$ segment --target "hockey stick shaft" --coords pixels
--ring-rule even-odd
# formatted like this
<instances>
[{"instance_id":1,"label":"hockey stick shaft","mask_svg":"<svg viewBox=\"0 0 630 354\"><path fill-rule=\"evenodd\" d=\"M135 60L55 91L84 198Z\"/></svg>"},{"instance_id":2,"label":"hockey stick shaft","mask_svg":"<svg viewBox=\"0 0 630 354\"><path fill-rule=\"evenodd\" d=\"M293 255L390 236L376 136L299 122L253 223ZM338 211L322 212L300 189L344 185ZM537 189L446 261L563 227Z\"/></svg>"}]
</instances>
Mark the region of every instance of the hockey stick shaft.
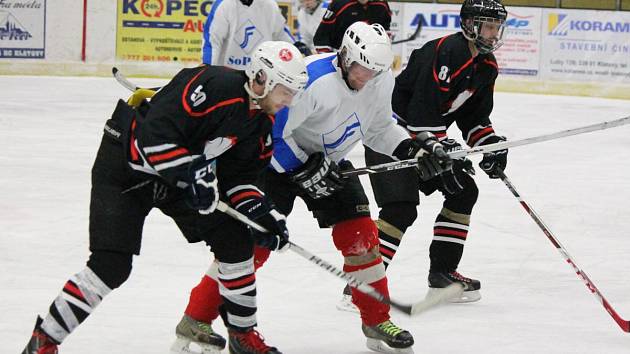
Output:
<instances>
[{"instance_id":1,"label":"hockey stick shaft","mask_svg":"<svg viewBox=\"0 0 630 354\"><path fill-rule=\"evenodd\" d=\"M552 233L540 217L533 209L530 204L525 201L518 192L515 187L502 170L498 170L498 174L503 182L511 192L517 199L521 205L531 217L566 261L574 270L580 279L582 279L586 286L590 291L599 301L624 332L630 332L630 322L621 318L619 314L616 312L583 270L579 267L563 245L560 242Z\"/></svg>"},{"instance_id":2,"label":"hockey stick shaft","mask_svg":"<svg viewBox=\"0 0 630 354\"><path fill-rule=\"evenodd\" d=\"M145 89L155 91L157 91L162 88L160 87L143 88L135 85L130 81L115 67L112 68L112 73L117 82L118 82L124 87L133 92L140 89Z\"/></svg>"},{"instance_id":3,"label":"hockey stick shaft","mask_svg":"<svg viewBox=\"0 0 630 354\"><path fill-rule=\"evenodd\" d=\"M630 123L630 116L622 118L603 122L580 127L518 140L512 140L465 149L449 152L449 156L454 159L463 157L491 152L521 146L548 141L595 131L603 130L624 125ZM396 161L344 171L342 171L342 176L350 176L384 172L417 166L417 159Z\"/></svg>"},{"instance_id":4,"label":"hockey stick shaft","mask_svg":"<svg viewBox=\"0 0 630 354\"><path fill-rule=\"evenodd\" d=\"M448 294L439 298L429 299L429 301L422 301L414 305L404 304L386 297L373 287L363 282L348 274L293 242L289 242L289 249L311 262L339 278L345 280L350 286L354 287L363 293L382 303L387 304L396 309L408 315L414 315L422 312L432 307L449 298L457 296L461 294L461 286L457 286L447 289ZM246 216L232 208L220 200L216 209L221 211L241 222L261 232L268 232L265 228L250 219Z\"/></svg>"},{"instance_id":5,"label":"hockey stick shaft","mask_svg":"<svg viewBox=\"0 0 630 354\"><path fill-rule=\"evenodd\" d=\"M422 26L421 22L418 22L418 24L413 34L408 37L408 38L396 41L392 41L392 43L390 44L394 45L403 43L415 40L420 33L422 28Z\"/></svg>"}]
</instances>

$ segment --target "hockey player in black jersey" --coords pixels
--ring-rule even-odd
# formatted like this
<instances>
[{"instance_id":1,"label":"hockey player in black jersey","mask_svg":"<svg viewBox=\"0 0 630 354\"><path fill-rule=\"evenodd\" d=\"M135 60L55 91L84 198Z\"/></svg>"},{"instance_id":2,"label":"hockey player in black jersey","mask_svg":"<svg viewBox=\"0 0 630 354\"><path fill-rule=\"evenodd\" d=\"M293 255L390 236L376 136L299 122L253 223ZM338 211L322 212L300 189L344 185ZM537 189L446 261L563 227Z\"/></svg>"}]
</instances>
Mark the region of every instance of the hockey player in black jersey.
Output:
<instances>
[{"instance_id":1,"label":"hockey player in black jersey","mask_svg":"<svg viewBox=\"0 0 630 354\"><path fill-rule=\"evenodd\" d=\"M322 53L336 51L340 48L346 29L355 22L361 21L370 24L381 24L386 31L390 31L391 17L391 10L386 0L333 0L329 5L315 33L313 40L315 49L318 53Z\"/></svg>"},{"instance_id":2,"label":"hockey player in black jersey","mask_svg":"<svg viewBox=\"0 0 630 354\"><path fill-rule=\"evenodd\" d=\"M449 150L461 149L460 144L446 135L447 128L455 122L467 144L471 147L499 142L505 139L495 133L489 118L493 108L493 88L498 72L497 62L492 52L501 46L504 24L507 14L503 5L498 0L465 0L460 13L462 31L427 43L421 48L413 51L407 66L397 78L392 98L393 111L400 117L399 123L405 126L412 135L428 131L439 137L442 144ZM428 280L430 291L437 291L453 282L461 282L466 286L462 297L452 301L463 302L480 300L480 281L462 276L457 270L469 230L471 213L478 196L478 190L473 178L474 170L470 159L455 160L453 170L427 181L421 181L412 169L400 170L384 174L370 175L376 201L381 209L377 220L380 242L380 251L386 265L392 261L406 230L417 218L416 208L419 203L418 189L427 196L439 190L444 196L443 207L435 219L432 242L430 248L430 267ZM507 161L507 150L485 154L479 167L492 178L497 178L496 169L505 169ZM388 157L366 148L365 158L368 165L391 161Z\"/></svg>"},{"instance_id":3,"label":"hockey player in black jersey","mask_svg":"<svg viewBox=\"0 0 630 354\"><path fill-rule=\"evenodd\" d=\"M202 66L181 71L150 100L133 108L121 100L107 123L92 171L92 184L90 210L90 255L86 267L68 280L43 319L38 317L32 336L22 354L56 354L58 345L85 320L107 294L124 283L131 272L133 255L139 255L144 221L151 209L157 208L173 219L189 242L206 242L211 247L218 264L231 353L281 353L276 349L266 345L256 330L256 286L253 261L254 242L275 251L286 247L289 236L284 219L254 184L269 162L273 151L271 132L274 115L279 109L291 103L293 96L304 88L308 79L302 56L294 46L285 42L264 42L254 52L252 65L259 69L252 75L219 66ZM251 234L245 225L219 212L214 212L219 199L229 203L272 232ZM224 349L226 340L206 326L202 335L210 336L216 350ZM185 329L195 331L193 323Z\"/></svg>"}]
</instances>

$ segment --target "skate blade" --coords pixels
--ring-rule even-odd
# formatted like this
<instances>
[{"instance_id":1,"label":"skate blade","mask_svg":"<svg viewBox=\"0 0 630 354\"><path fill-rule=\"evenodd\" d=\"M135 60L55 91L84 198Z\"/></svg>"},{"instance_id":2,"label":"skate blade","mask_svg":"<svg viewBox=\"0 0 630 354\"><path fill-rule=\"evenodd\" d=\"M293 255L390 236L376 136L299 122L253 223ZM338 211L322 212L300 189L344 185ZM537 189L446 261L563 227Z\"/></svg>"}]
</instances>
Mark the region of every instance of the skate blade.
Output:
<instances>
[{"instance_id":1,"label":"skate blade","mask_svg":"<svg viewBox=\"0 0 630 354\"><path fill-rule=\"evenodd\" d=\"M379 353L392 354L414 354L412 347L402 348L392 348L386 343L384 341L372 338L367 338L366 345L369 349Z\"/></svg>"},{"instance_id":2,"label":"skate blade","mask_svg":"<svg viewBox=\"0 0 630 354\"><path fill-rule=\"evenodd\" d=\"M465 291L459 296L454 297L447 300L447 302L452 303L466 303L479 301L481 299L481 295L479 290L472 291ZM427 298L439 295L445 289L441 288L429 288L426 298Z\"/></svg>"},{"instance_id":3,"label":"skate blade","mask_svg":"<svg viewBox=\"0 0 630 354\"><path fill-rule=\"evenodd\" d=\"M350 295L343 295L342 299L337 304L336 306L337 310L347 312L356 313L360 313L358 308L352 302L352 296Z\"/></svg>"},{"instance_id":4,"label":"skate blade","mask_svg":"<svg viewBox=\"0 0 630 354\"><path fill-rule=\"evenodd\" d=\"M182 336L177 336L177 338L170 348L170 354L221 354L222 348L218 346L209 345L191 341L190 339ZM190 344L192 344L199 349L190 348Z\"/></svg>"}]
</instances>

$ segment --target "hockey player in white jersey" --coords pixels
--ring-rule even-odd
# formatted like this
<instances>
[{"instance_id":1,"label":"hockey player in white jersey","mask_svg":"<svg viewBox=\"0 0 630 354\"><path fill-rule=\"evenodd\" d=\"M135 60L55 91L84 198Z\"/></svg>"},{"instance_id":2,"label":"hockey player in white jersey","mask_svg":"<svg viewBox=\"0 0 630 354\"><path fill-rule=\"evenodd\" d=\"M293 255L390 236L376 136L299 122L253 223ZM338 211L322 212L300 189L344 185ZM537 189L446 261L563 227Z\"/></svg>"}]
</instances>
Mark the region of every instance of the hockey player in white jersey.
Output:
<instances>
[{"instance_id":1,"label":"hockey player in white jersey","mask_svg":"<svg viewBox=\"0 0 630 354\"><path fill-rule=\"evenodd\" d=\"M315 53L313 39L319 25L328 6L329 2L318 0L300 0L300 4L297 15L298 26L298 32L300 37L300 41L304 43L312 53Z\"/></svg>"},{"instance_id":2,"label":"hockey player in white jersey","mask_svg":"<svg viewBox=\"0 0 630 354\"><path fill-rule=\"evenodd\" d=\"M353 169L351 162L344 159L354 146L361 142L375 150L399 159L418 158L418 173L424 178L431 178L452 167L452 162L435 136L425 133L413 138L392 120L391 95L395 81L390 69L393 58L390 41L382 25L358 22L347 28L340 52L316 55L306 58L309 81L304 92L295 98L292 105L281 110L275 116L273 135L274 151L271 166L264 176L263 191L281 213L289 216L297 196L301 198L323 228L331 227L333 242L344 258L344 271L388 296L387 278L380 253L377 227L370 216L368 199L357 176L349 178L341 177L340 169ZM390 321L389 307L352 288L353 301L360 310L363 332L367 339L367 348L384 353L412 353L413 336ZM191 293L189 308L203 309L208 317L194 319L209 324L218 316L221 300L217 294L219 286L211 266L209 273ZM255 267L261 266L270 254L259 248L255 255Z\"/></svg>"},{"instance_id":3,"label":"hockey player in white jersey","mask_svg":"<svg viewBox=\"0 0 630 354\"><path fill-rule=\"evenodd\" d=\"M275 0L216 0L212 7L204 26L204 38L202 62L206 64L227 66L239 70L243 70L250 64L252 51L262 42L271 40L291 42L302 52L304 44L295 40L286 24L285 20Z\"/></svg>"}]
</instances>

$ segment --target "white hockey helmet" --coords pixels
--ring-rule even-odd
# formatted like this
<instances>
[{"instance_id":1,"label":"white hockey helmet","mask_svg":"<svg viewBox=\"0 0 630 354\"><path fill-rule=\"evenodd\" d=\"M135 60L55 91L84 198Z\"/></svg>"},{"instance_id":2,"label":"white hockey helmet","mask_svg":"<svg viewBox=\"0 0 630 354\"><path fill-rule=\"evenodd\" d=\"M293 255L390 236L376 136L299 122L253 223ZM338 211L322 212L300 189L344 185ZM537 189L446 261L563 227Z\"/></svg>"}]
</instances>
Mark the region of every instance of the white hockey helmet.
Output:
<instances>
[{"instance_id":1,"label":"white hockey helmet","mask_svg":"<svg viewBox=\"0 0 630 354\"><path fill-rule=\"evenodd\" d=\"M261 98L266 96L277 84L281 84L292 90L297 92L301 91L306 87L308 80L305 63L302 55L296 47L290 43L282 41L268 41L260 44L254 51L252 55L252 61L246 70L246 74L250 82L244 86L248 93L254 98ZM261 73L266 77L264 90L262 95L257 95L253 93L250 87L253 81L262 84Z\"/></svg>"},{"instance_id":2,"label":"white hockey helmet","mask_svg":"<svg viewBox=\"0 0 630 354\"><path fill-rule=\"evenodd\" d=\"M394 58L389 37L385 29L379 24L374 24L370 25L364 22L354 22L345 32L340 51L343 55L343 65L347 70L354 61L366 68L380 73L389 70L392 64Z\"/></svg>"}]
</instances>

